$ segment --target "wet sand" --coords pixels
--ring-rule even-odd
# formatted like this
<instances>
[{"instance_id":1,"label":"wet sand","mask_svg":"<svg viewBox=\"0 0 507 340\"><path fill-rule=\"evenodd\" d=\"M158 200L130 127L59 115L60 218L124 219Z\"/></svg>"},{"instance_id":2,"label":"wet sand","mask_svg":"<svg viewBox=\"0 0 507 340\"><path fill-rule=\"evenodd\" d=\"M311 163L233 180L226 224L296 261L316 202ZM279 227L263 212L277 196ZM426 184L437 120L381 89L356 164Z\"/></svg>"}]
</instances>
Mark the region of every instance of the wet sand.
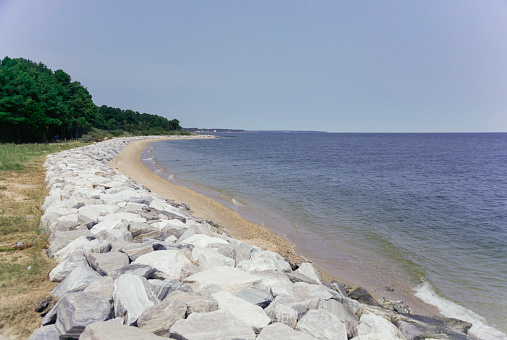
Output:
<instances>
[{"instance_id":1,"label":"wet sand","mask_svg":"<svg viewBox=\"0 0 507 340\"><path fill-rule=\"evenodd\" d=\"M190 206L192 215L210 221L223 228L229 236L244 241L248 244L258 246L266 250L277 252L293 265L297 265L303 262L312 262L294 252L292 243L265 227L247 220L234 211L214 200L187 188L172 183L158 176L141 161L141 155L148 143L163 140L174 140L178 138L155 139L135 141L128 144L116 159L112 160L109 165L158 194L177 203L185 203ZM434 316L440 315L435 307L426 304L411 294L401 292L388 297L393 300L403 300L407 302L415 313ZM324 271L316 265L325 283L334 280L347 283L354 288L357 287L352 278L339 278Z\"/></svg>"}]
</instances>

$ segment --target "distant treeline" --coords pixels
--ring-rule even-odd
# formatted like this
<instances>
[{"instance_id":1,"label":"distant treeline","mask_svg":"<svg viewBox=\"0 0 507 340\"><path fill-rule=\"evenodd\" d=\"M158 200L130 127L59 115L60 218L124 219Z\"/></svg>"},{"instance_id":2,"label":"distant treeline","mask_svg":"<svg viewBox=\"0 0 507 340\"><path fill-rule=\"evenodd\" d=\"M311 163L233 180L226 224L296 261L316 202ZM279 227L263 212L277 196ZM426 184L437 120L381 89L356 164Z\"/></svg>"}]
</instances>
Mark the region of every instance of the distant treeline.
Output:
<instances>
[{"instance_id":1,"label":"distant treeline","mask_svg":"<svg viewBox=\"0 0 507 340\"><path fill-rule=\"evenodd\" d=\"M139 135L181 133L183 132L178 120L170 120L156 115L109 107L104 105L99 108L92 102L92 97L86 88L77 81L71 81L71 76L61 70L53 71L43 64L20 58L12 59L6 56L0 63L0 142L13 142L17 143L32 142L40 142L54 140L57 135L59 139L76 139L81 137L85 134L109 131L110 135L117 136L126 134ZM99 134L105 137L105 132Z\"/></svg>"}]
</instances>

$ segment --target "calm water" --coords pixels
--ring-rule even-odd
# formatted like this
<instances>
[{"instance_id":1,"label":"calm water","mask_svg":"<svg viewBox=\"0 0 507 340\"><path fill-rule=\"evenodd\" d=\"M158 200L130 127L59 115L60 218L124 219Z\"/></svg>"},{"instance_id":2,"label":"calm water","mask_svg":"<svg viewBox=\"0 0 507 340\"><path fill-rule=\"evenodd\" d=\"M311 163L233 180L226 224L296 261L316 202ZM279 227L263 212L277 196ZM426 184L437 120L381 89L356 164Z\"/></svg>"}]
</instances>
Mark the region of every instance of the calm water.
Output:
<instances>
[{"instance_id":1,"label":"calm water","mask_svg":"<svg viewBox=\"0 0 507 340\"><path fill-rule=\"evenodd\" d=\"M352 279L372 290L379 296L388 296L384 287L393 287L399 291L415 289L420 298L439 307L445 315L471 320L475 325L472 332L485 339L502 339L507 328L507 134L362 134L250 133L214 140L187 140L152 143L143 156L161 175L211 196L258 223L262 223L286 237L296 245L296 250L330 272Z\"/></svg>"}]
</instances>

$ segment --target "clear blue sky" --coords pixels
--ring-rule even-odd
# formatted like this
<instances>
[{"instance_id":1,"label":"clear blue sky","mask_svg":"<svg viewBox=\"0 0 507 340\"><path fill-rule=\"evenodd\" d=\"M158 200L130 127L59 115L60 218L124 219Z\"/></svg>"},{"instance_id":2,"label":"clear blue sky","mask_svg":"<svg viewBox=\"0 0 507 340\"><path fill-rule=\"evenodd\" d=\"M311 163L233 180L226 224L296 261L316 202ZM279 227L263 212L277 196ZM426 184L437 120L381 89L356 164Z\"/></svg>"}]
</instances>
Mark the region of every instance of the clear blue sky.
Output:
<instances>
[{"instance_id":1,"label":"clear blue sky","mask_svg":"<svg viewBox=\"0 0 507 340\"><path fill-rule=\"evenodd\" d=\"M96 104L135 110L179 119L184 127L216 127L250 129L319 130L338 132L507 132L507 0L400 0L300 1L290 0L170 1L140 1L0 0L0 57L22 57L45 64L53 70L62 69L89 89Z\"/></svg>"}]
</instances>

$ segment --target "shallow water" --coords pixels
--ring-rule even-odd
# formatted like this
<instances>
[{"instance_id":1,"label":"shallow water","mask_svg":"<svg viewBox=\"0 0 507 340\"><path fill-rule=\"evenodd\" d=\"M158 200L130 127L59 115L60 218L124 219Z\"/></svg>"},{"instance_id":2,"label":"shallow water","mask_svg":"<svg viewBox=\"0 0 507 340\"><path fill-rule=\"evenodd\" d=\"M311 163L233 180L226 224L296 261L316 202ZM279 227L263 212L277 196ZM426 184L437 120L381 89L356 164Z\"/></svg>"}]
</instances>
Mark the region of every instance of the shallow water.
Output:
<instances>
[{"instance_id":1,"label":"shallow water","mask_svg":"<svg viewBox=\"0 0 507 340\"><path fill-rule=\"evenodd\" d=\"M248 133L215 140L186 140L158 142L150 145L144 158L162 176L196 190L220 201L254 221L265 225L284 235L295 244L298 251L332 273L358 280L360 284L374 281L378 296L386 285L400 290L417 288L418 296L424 300L456 314L459 308L472 313L475 334L486 339L501 339L504 335L495 332L495 328L507 333L507 145L507 134L337 134L315 133Z\"/></svg>"}]
</instances>

